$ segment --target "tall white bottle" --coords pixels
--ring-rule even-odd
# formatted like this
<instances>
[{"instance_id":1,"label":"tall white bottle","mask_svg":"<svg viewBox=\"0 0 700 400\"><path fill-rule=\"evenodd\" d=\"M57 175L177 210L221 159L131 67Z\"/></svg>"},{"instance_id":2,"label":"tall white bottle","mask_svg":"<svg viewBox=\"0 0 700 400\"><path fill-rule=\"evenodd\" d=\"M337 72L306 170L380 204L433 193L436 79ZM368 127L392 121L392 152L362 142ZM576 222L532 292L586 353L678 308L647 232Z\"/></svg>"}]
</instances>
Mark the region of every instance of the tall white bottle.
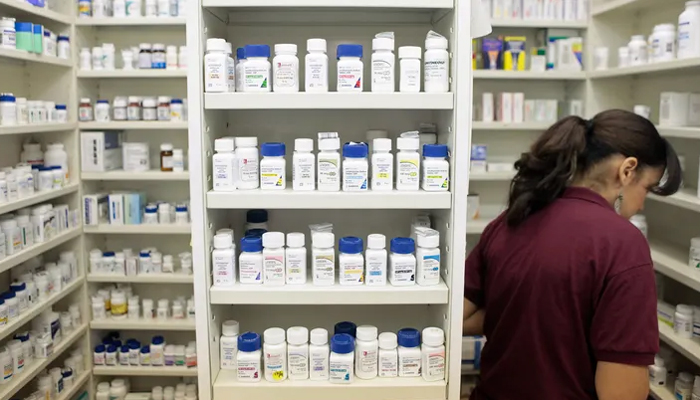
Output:
<instances>
[{"instance_id":1,"label":"tall white bottle","mask_svg":"<svg viewBox=\"0 0 700 400\"><path fill-rule=\"evenodd\" d=\"M213 171L213 190L224 192L234 191L236 187L238 167L234 153L234 138L230 137L215 139L215 148L216 154L212 155Z\"/></svg>"},{"instance_id":2,"label":"tall white bottle","mask_svg":"<svg viewBox=\"0 0 700 400\"><path fill-rule=\"evenodd\" d=\"M328 67L327 44L325 39L307 39L307 47L308 53L305 58L305 91L315 93L328 92Z\"/></svg>"}]
</instances>

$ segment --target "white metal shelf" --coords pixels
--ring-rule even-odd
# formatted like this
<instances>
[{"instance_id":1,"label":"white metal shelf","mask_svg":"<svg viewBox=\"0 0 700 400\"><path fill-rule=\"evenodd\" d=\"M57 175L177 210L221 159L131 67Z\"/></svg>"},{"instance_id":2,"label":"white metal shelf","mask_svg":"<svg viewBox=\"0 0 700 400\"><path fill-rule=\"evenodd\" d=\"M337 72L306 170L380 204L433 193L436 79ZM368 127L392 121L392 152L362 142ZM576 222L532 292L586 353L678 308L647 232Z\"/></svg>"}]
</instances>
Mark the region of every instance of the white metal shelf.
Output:
<instances>
[{"instance_id":1,"label":"white metal shelf","mask_svg":"<svg viewBox=\"0 0 700 400\"><path fill-rule=\"evenodd\" d=\"M445 399L446 381L427 382L422 377L410 378L380 378L365 380L356 378L352 383L343 385L330 383L329 381L287 380L280 382L269 382L264 379L259 382L251 383L239 382L235 376L235 371L227 370L221 370L213 384L213 399L237 398L242 399L269 400L290 399L323 400L329 399L340 400L410 400Z\"/></svg>"},{"instance_id":2,"label":"white metal shelf","mask_svg":"<svg viewBox=\"0 0 700 400\"><path fill-rule=\"evenodd\" d=\"M652 260L654 261L654 267L656 271L672 279L697 291L700 291L700 271L695 270L689 266L689 250L662 243L653 242L650 244Z\"/></svg>"},{"instance_id":3,"label":"white metal shelf","mask_svg":"<svg viewBox=\"0 0 700 400\"><path fill-rule=\"evenodd\" d=\"M156 274L141 274L133 276L118 275L112 274L87 274L87 282L123 283L134 283L157 284L193 284L194 280L193 275L189 275L177 273L169 274L160 273Z\"/></svg>"},{"instance_id":4,"label":"white metal shelf","mask_svg":"<svg viewBox=\"0 0 700 400\"><path fill-rule=\"evenodd\" d=\"M700 198L697 197L697 191L694 189L685 189L685 188L672 195L668 196L662 196L653 194L649 194L649 198L653 200L691 210L696 212L700 212Z\"/></svg>"},{"instance_id":5,"label":"white metal shelf","mask_svg":"<svg viewBox=\"0 0 700 400\"><path fill-rule=\"evenodd\" d=\"M82 231L81 227L77 227L63 232L51 239L42 243L36 244L17 253L0 260L0 273L8 270L26 261L60 245L80 235Z\"/></svg>"},{"instance_id":6,"label":"white metal shelf","mask_svg":"<svg viewBox=\"0 0 700 400\"><path fill-rule=\"evenodd\" d=\"M99 376L180 376L197 376L197 368L189 368L182 366L93 366L93 374ZM207 362L209 358L205 357L202 357L202 362Z\"/></svg>"},{"instance_id":7,"label":"white metal shelf","mask_svg":"<svg viewBox=\"0 0 700 400\"><path fill-rule=\"evenodd\" d=\"M227 304L240 305L244 304L275 305L352 305L407 304L448 304L448 289L445 283L441 280L439 285L433 286L392 286L388 283L384 286L342 286L337 284L332 286L316 286L311 283L300 285L271 286L265 285L249 285L237 284L231 288L215 287L210 288L210 304Z\"/></svg>"},{"instance_id":8,"label":"white metal shelf","mask_svg":"<svg viewBox=\"0 0 700 400\"><path fill-rule=\"evenodd\" d=\"M159 78L187 78L187 70L185 69L170 70L164 69L134 69L132 70L116 69L114 70L88 70L90 71L81 70L77 71L77 77L80 78Z\"/></svg>"},{"instance_id":9,"label":"white metal shelf","mask_svg":"<svg viewBox=\"0 0 700 400\"><path fill-rule=\"evenodd\" d=\"M515 175L516 171L508 171L504 172L497 172L475 173L470 173L469 177L470 181L503 181L510 182Z\"/></svg>"},{"instance_id":10,"label":"white metal shelf","mask_svg":"<svg viewBox=\"0 0 700 400\"><path fill-rule=\"evenodd\" d=\"M547 71L543 72L523 71L486 70L473 70L473 79L508 80L586 80L586 72L568 71Z\"/></svg>"},{"instance_id":11,"label":"white metal shelf","mask_svg":"<svg viewBox=\"0 0 700 400\"><path fill-rule=\"evenodd\" d=\"M594 17L610 13L625 13L624 17L628 17L634 15L637 11L654 6L662 6L666 7L670 4L654 0L607 0L609 1L592 2L591 11L591 15Z\"/></svg>"},{"instance_id":12,"label":"white metal shelf","mask_svg":"<svg viewBox=\"0 0 700 400\"><path fill-rule=\"evenodd\" d=\"M180 122L162 121L111 121L109 122L79 122L78 127L82 130L186 130L189 124L185 121Z\"/></svg>"},{"instance_id":13,"label":"white metal shelf","mask_svg":"<svg viewBox=\"0 0 700 400\"><path fill-rule=\"evenodd\" d=\"M663 386L662 387L658 386L650 385L650 394L654 399L659 400L677 400L673 392L669 387Z\"/></svg>"},{"instance_id":14,"label":"white metal shelf","mask_svg":"<svg viewBox=\"0 0 700 400\"><path fill-rule=\"evenodd\" d=\"M566 20L522 19L492 19L491 22L492 27L497 28L533 28L537 29L542 28L552 28L575 29L586 29L588 26L588 22L584 20L582 21Z\"/></svg>"},{"instance_id":15,"label":"white metal shelf","mask_svg":"<svg viewBox=\"0 0 700 400\"><path fill-rule=\"evenodd\" d=\"M688 339L682 338L675 334L673 328L663 323L659 323L659 333L660 339L695 364L700 366L700 344L692 339Z\"/></svg>"},{"instance_id":16,"label":"white metal shelf","mask_svg":"<svg viewBox=\"0 0 700 400\"><path fill-rule=\"evenodd\" d=\"M74 25L81 26L147 26L151 27L160 26L184 26L186 22L186 17L111 17L97 18L94 17L90 18L77 18Z\"/></svg>"},{"instance_id":17,"label":"white metal shelf","mask_svg":"<svg viewBox=\"0 0 700 400\"><path fill-rule=\"evenodd\" d=\"M72 193L77 192L79 184L77 183L70 183L62 188L54 190L38 192L31 196L14 201L0 204L0 215L47 201Z\"/></svg>"},{"instance_id":18,"label":"white metal shelf","mask_svg":"<svg viewBox=\"0 0 700 400\"><path fill-rule=\"evenodd\" d=\"M656 128L662 136L674 138L696 139L700 139L700 127L677 127L657 126Z\"/></svg>"},{"instance_id":19,"label":"white metal shelf","mask_svg":"<svg viewBox=\"0 0 700 400\"><path fill-rule=\"evenodd\" d=\"M70 59L63 59L56 57L36 54L20 50L4 48L0 48L0 59L10 59L30 62L40 64L64 67L71 67L73 64Z\"/></svg>"},{"instance_id":20,"label":"white metal shelf","mask_svg":"<svg viewBox=\"0 0 700 400\"><path fill-rule=\"evenodd\" d=\"M158 170L154 170L143 172L132 172L120 170L114 170L116 171L98 172L81 172L81 179L85 181L91 180L102 181L189 181L189 171L179 172L166 172Z\"/></svg>"},{"instance_id":21,"label":"white metal shelf","mask_svg":"<svg viewBox=\"0 0 700 400\"><path fill-rule=\"evenodd\" d=\"M652 63L636 66L621 67L611 68L606 70L592 71L588 73L589 78L594 80L598 79L622 77L651 74L670 73L676 73L677 70L686 69L700 68L700 58L686 59Z\"/></svg>"},{"instance_id":22,"label":"white metal shelf","mask_svg":"<svg viewBox=\"0 0 700 400\"><path fill-rule=\"evenodd\" d=\"M141 318L139 319L131 319L127 318L118 320L116 319L105 318L105 319L92 320L90 323L90 329L109 330L148 330L156 332L161 331L194 331L196 326L194 319L170 319L166 320L148 319Z\"/></svg>"},{"instance_id":23,"label":"white metal shelf","mask_svg":"<svg viewBox=\"0 0 700 400\"><path fill-rule=\"evenodd\" d=\"M7 126L0 126L0 135L12 135L33 133L54 132L72 130L74 130L76 126L76 122L70 122L66 123L56 123L34 124L23 125Z\"/></svg>"},{"instance_id":24,"label":"white metal shelf","mask_svg":"<svg viewBox=\"0 0 700 400\"><path fill-rule=\"evenodd\" d=\"M79 277L67 284L61 291L50 296L46 299L28 308L16 318L0 328L0 340L3 339L32 320L42 312L50 307L54 304L68 295L78 288L81 287L84 281L84 277Z\"/></svg>"},{"instance_id":25,"label":"white metal shelf","mask_svg":"<svg viewBox=\"0 0 700 400\"><path fill-rule=\"evenodd\" d=\"M14 396L18 391L24 387L36 376L43 371L56 359L60 356L75 342L80 338L84 336L87 329L87 324L85 323L68 334L64 334L62 339L58 344L54 346L52 355L44 359L36 357L32 363L24 366L24 373L14 376L10 382L4 385L0 386L0 400L8 400Z\"/></svg>"},{"instance_id":26,"label":"white metal shelf","mask_svg":"<svg viewBox=\"0 0 700 400\"><path fill-rule=\"evenodd\" d=\"M556 121L546 122L529 122L515 123L493 122L472 121L472 130L507 131L543 131L549 128Z\"/></svg>"},{"instance_id":27,"label":"white metal shelf","mask_svg":"<svg viewBox=\"0 0 700 400\"><path fill-rule=\"evenodd\" d=\"M324 0L264 0L260 1L254 0L202 0L202 7L254 7L258 8L277 7L293 8L304 7L335 8L425 8L433 9L446 8L453 8L453 0L433 0L428 2L423 0L335 0L331 2Z\"/></svg>"},{"instance_id":28,"label":"white metal shelf","mask_svg":"<svg viewBox=\"0 0 700 400\"><path fill-rule=\"evenodd\" d=\"M90 370L85 370L79 376L74 376L73 381L73 385L69 388L64 388L64 391L58 396L57 396L55 400L69 400L73 399L75 395L83 386L87 381L90 376Z\"/></svg>"},{"instance_id":29,"label":"white metal shelf","mask_svg":"<svg viewBox=\"0 0 700 400\"><path fill-rule=\"evenodd\" d=\"M0 12L10 15L28 17L33 20L37 18L44 21L50 21L65 24L70 24L74 20L72 16L64 14L45 8L36 7L25 1L13 0L0 0Z\"/></svg>"},{"instance_id":30,"label":"white metal shelf","mask_svg":"<svg viewBox=\"0 0 700 400\"><path fill-rule=\"evenodd\" d=\"M191 233L191 224L154 224L124 225L100 224L96 226L84 226L84 233L89 234L160 234L179 235Z\"/></svg>"},{"instance_id":31,"label":"white metal shelf","mask_svg":"<svg viewBox=\"0 0 700 400\"><path fill-rule=\"evenodd\" d=\"M301 92L297 93L204 93L204 109L248 110L263 109L381 109L389 110L396 109L416 110L420 109L431 110L450 110L454 108L453 93L374 93L370 92L348 93L331 92L327 93L310 93Z\"/></svg>"},{"instance_id":32,"label":"white metal shelf","mask_svg":"<svg viewBox=\"0 0 700 400\"><path fill-rule=\"evenodd\" d=\"M295 191L291 189L280 191L257 190L239 190L232 192L220 192L208 191L207 196L207 209L249 209L256 208L279 209L450 209L452 197L451 192L402 191L332 192L310 191Z\"/></svg>"}]
</instances>

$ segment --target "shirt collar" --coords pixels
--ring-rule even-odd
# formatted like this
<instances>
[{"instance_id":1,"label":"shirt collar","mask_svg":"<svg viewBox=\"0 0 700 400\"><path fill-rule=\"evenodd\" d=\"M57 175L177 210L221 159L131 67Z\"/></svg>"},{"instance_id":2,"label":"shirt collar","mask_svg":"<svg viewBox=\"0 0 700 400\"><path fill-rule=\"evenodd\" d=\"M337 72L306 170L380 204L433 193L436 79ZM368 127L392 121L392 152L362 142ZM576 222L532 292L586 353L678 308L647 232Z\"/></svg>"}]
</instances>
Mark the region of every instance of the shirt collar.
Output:
<instances>
[{"instance_id":1,"label":"shirt collar","mask_svg":"<svg viewBox=\"0 0 700 400\"><path fill-rule=\"evenodd\" d=\"M599 194L590 189L582 187L567 187L563 193L562 198L566 198L577 199L593 203L598 204L609 209L613 209L613 207L608 203L606 199Z\"/></svg>"}]
</instances>

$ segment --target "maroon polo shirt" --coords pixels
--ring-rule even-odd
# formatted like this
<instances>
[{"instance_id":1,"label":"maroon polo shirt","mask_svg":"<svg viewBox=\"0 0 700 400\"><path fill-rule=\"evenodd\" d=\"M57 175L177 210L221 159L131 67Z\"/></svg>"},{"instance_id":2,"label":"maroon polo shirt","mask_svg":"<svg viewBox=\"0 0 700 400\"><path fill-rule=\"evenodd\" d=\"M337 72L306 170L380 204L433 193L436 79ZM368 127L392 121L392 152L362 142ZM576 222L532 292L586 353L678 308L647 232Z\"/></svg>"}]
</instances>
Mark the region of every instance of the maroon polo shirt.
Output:
<instances>
[{"instance_id":1,"label":"maroon polo shirt","mask_svg":"<svg viewBox=\"0 0 700 400\"><path fill-rule=\"evenodd\" d=\"M659 342L656 312L656 292L653 266L647 242L639 230L617 214L601 195L584 188L569 188L553 204L531 216L515 229L507 227L504 216L500 216L486 228L479 242L466 261L465 297L485 310L484 332L488 340L481 357L482 374L480 383L472 395L471 400L491 400L596 399L595 376L597 361L603 361L644 366L652 364Z\"/></svg>"}]
</instances>

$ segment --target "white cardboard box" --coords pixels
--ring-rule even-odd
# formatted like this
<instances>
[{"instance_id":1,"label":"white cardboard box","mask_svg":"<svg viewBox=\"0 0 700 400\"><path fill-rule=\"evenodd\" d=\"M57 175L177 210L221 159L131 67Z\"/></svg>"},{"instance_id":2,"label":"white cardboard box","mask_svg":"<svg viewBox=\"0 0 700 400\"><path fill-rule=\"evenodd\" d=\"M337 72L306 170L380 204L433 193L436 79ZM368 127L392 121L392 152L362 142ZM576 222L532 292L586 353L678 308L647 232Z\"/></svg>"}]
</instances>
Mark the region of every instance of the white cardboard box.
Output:
<instances>
[{"instance_id":1,"label":"white cardboard box","mask_svg":"<svg viewBox=\"0 0 700 400\"><path fill-rule=\"evenodd\" d=\"M690 102L690 93L670 92L662 92L660 96L659 121L659 125L666 126L686 126L688 125Z\"/></svg>"},{"instance_id":2,"label":"white cardboard box","mask_svg":"<svg viewBox=\"0 0 700 400\"><path fill-rule=\"evenodd\" d=\"M688 125L691 126L700 126L700 94L691 93L689 97L689 104Z\"/></svg>"},{"instance_id":3,"label":"white cardboard box","mask_svg":"<svg viewBox=\"0 0 700 400\"><path fill-rule=\"evenodd\" d=\"M108 195L105 193L99 193L97 194L83 195L83 207L84 225L94 226L103 223L107 223L109 220L109 206Z\"/></svg>"},{"instance_id":4,"label":"white cardboard box","mask_svg":"<svg viewBox=\"0 0 700 400\"><path fill-rule=\"evenodd\" d=\"M497 108L496 113L498 121L506 123L512 123L513 111L513 93L507 92L502 92L497 97Z\"/></svg>"},{"instance_id":5,"label":"white cardboard box","mask_svg":"<svg viewBox=\"0 0 700 400\"><path fill-rule=\"evenodd\" d=\"M513 111L512 116L513 114L512 121L514 123L524 123L524 93L520 92L515 92L517 93L513 93L513 100L512 107Z\"/></svg>"},{"instance_id":6,"label":"white cardboard box","mask_svg":"<svg viewBox=\"0 0 700 400\"><path fill-rule=\"evenodd\" d=\"M493 93L488 92L482 94L482 122L494 122L494 100Z\"/></svg>"},{"instance_id":7,"label":"white cardboard box","mask_svg":"<svg viewBox=\"0 0 700 400\"><path fill-rule=\"evenodd\" d=\"M98 132L81 132L81 170L84 172L103 172L122 168L121 132Z\"/></svg>"},{"instance_id":8,"label":"white cardboard box","mask_svg":"<svg viewBox=\"0 0 700 400\"><path fill-rule=\"evenodd\" d=\"M111 225L124 225L125 221L124 216L124 194L120 193L114 193L109 195L109 219Z\"/></svg>"}]
</instances>

